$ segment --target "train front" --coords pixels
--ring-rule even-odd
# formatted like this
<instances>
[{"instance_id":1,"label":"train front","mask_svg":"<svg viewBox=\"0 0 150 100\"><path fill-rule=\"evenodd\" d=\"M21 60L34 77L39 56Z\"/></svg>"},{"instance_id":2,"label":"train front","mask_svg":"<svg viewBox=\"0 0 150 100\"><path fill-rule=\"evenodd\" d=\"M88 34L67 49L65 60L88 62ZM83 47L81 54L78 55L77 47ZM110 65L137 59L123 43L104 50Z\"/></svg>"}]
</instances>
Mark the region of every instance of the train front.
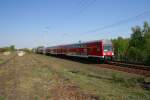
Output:
<instances>
[{"instance_id":1,"label":"train front","mask_svg":"<svg viewBox=\"0 0 150 100\"><path fill-rule=\"evenodd\" d=\"M104 40L103 43L103 55L105 60L112 60L114 56L113 46L111 40Z\"/></svg>"}]
</instances>

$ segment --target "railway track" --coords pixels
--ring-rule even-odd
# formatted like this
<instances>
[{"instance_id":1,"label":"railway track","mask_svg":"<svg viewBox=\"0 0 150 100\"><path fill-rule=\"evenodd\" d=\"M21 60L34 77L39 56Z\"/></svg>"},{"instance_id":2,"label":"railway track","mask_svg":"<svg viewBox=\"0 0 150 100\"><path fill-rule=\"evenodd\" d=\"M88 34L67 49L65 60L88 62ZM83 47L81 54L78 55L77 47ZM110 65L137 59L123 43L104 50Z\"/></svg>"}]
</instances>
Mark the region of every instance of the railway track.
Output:
<instances>
[{"instance_id":1,"label":"railway track","mask_svg":"<svg viewBox=\"0 0 150 100\"><path fill-rule=\"evenodd\" d=\"M100 67L107 68L111 69L125 72L135 74L142 75L148 77L150 77L150 66L139 65L135 64L130 64L126 63L116 62L113 61L105 64L103 64L99 65L101 64L96 64L96 66Z\"/></svg>"},{"instance_id":2,"label":"railway track","mask_svg":"<svg viewBox=\"0 0 150 100\"><path fill-rule=\"evenodd\" d=\"M107 64L116 65L117 66L130 68L137 69L150 71L150 66L140 65L142 64L138 65L140 64L135 64L125 63L116 61L112 61Z\"/></svg>"},{"instance_id":3,"label":"railway track","mask_svg":"<svg viewBox=\"0 0 150 100\"><path fill-rule=\"evenodd\" d=\"M129 73L142 75L145 76L150 76L150 66L139 65L137 64L132 64L124 63L116 61L112 61L108 63L102 64L100 64L96 61L84 59L78 58L78 59L73 57L69 58L71 57L67 58L69 57L57 57L60 58L65 59L73 61L82 63L87 64L91 64L95 66L95 65L99 67L107 68L111 69L125 72ZM56 57L58 56L54 56L52 57Z\"/></svg>"}]
</instances>

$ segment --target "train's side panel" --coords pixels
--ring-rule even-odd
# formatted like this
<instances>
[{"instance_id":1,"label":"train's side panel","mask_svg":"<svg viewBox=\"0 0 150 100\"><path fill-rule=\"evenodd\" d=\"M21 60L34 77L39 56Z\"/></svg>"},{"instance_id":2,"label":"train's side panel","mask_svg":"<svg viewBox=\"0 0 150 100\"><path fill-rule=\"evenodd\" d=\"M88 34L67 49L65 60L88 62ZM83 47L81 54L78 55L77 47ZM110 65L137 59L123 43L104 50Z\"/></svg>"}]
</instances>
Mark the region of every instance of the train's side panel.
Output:
<instances>
[{"instance_id":1,"label":"train's side panel","mask_svg":"<svg viewBox=\"0 0 150 100\"><path fill-rule=\"evenodd\" d=\"M103 49L102 46L102 42L95 42L91 43L88 43L87 46L87 52L89 53L87 53L89 57L99 57L103 56L103 51L102 53Z\"/></svg>"},{"instance_id":2,"label":"train's side panel","mask_svg":"<svg viewBox=\"0 0 150 100\"><path fill-rule=\"evenodd\" d=\"M102 58L106 59L104 58L113 56L113 50L107 47L108 46L112 46L111 41L107 42L108 41L94 41L96 42L91 42L81 43L75 44L65 45L50 47L46 48L46 53L51 54L64 55L71 56L86 57L91 57Z\"/></svg>"},{"instance_id":3,"label":"train's side panel","mask_svg":"<svg viewBox=\"0 0 150 100\"><path fill-rule=\"evenodd\" d=\"M70 47L68 52L67 55L75 56L86 57L87 57L87 50L86 45L82 43L83 44L74 44L70 46L72 47Z\"/></svg>"},{"instance_id":4,"label":"train's side panel","mask_svg":"<svg viewBox=\"0 0 150 100\"><path fill-rule=\"evenodd\" d=\"M77 44L73 44L68 46L66 51L68 51L64 54L68 55L73 56L78 56L89 57L87 56L95 57L99 57L103 56L103 51L102 42L90 42L92 43L87 43Z\"/></svg>"},{"instance_id":5,"label":"train's side panel","mask_svg":"<svg viewBox=\"0 0 150 100\"><path fill-rule=\"evenodd\" d=\"M36 51L37 53L42 54L46 51L43 51L46 49L43 47L38 47Z\"/></svg>"}]
</instances>

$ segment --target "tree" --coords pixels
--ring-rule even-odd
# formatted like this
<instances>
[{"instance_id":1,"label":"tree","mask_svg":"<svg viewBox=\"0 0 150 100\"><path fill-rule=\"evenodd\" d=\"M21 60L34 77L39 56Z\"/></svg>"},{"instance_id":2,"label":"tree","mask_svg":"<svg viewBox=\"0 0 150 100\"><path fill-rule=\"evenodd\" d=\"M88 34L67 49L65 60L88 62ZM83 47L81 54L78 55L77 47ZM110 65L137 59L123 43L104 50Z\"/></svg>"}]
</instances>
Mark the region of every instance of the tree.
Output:
<instances>
[{"instance_id":1,"label":"tree","mask_svg":"<svg viewBox=\"0 0 150 100\"><path fill-rule=\"evenodd\" d=\"M15 50L15 46L13 45L12 45L9 47L11 51L14 51Z\"/></svg>"},{"instance_id":2,"label":"tree","mask_svg":"<svg viewBox=\"0 0 150 100\"><path fill-rule=\"evenodd\" d=\"M114 47L114 49L116 60L121 60L125 61L127 59L125 59L126 57L129 62L142 63L144 63L148 65L150 65L150 27L148 23L146 22L145 21L143 27L137 26L132 28L132 33L130 38L129 39L125 38L119 37L116 39L112 40Z\"/></svg>"},{"instance_id":3,"label":"tree","mask_svg":"<svg viewBox=\"0 0 150 100\"><path fill-rule=\"evenodd\" d=\"M136 63L140 61L141 61L141 54L140 50L135 47L130 47L128 50L128 55L127 56L128 62L132 62Z\"/></svg>"},{"instance_id":4,"label":"tree","mask_svg":"<svg viewBox=\"0 0 150 100\"><path fill-rule=\"evenodd\" d=\"M149 36L149 40L146 41L145 48L143 52L144 63L148 65L150 65L150 38Z\"/></svg>"},{"instance_id":5,"label":"tree","mask_svg":"<svg viewBox=\"0 0 150 100\"><path fill-rule=\"evenodd\" d=\"M132 31L131 37L129 43L128 55L127 53L128 56L127 57L129 61L136 62L143 62L143 58L142 54L144 47L145 39L144 38L143 29L140 28L142 27L137 26L135 27L134 28L133 26Z\"/></svg>"},{"instance_id":6,"label":"tree","mask_svg":"<svg viewBox=\"0 0 150 100\"><path fill-rule=\"evenodd\" d=\"M143 31L145 43L144 45L143 56L145 64L150 65L150 27L147 22L145 22L143 27L144 27Z\"/></svg>"},{"instance_id":7,"label":"tree","mask_svg":"<svg viewBox=\"0 0 150 100\"><path fill-rule=\"evenodd\" d=\"M112 40L114 48L114 52L116 56L115 56L117 60L125 60L125 56L129 45L129 39L125 39L121 37L117 37L119 38Z\"/></svg>"},{"instance_id":8,"label":"tree","mask_svg":"<svg viewBox=\"0 0 150 100\"><path fill-rule=\"evenodd\" d=\"M134 27L132 29L133 34L132 32L131 37L129 44L130 47L134 47L140 49L144 48L143 47L144 39L144 37L142 33L142 29L138 26Z\"/></svg>"}]
</instances>

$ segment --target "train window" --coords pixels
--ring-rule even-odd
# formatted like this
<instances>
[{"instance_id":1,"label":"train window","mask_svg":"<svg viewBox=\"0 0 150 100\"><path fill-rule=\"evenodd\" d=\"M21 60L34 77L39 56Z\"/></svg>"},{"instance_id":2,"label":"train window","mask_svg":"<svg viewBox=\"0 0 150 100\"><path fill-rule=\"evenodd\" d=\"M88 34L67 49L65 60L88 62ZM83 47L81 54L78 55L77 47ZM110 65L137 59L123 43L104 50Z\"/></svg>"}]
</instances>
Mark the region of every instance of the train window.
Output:
<instances>
[{"instance_id":1,"label":"train window","mask_svg":"<svg viewBox=\"0 0 150 100\"><path fill-rule=\"evenodd\" d=\"M76 48L78 48L78 45L76 43Z\"/></svg>"},{"instance_id":2,"label":"train window","mask_svg":"<svg viewBox=\"0 0 150 100\"><path fill-rule=\"evenodd\" d=\"M84 48L84 44L82 44L82 48Z\"/></svg>"},{"instance_id":3,"label":"train window","mask_svg":"<svg viewBox=\"0 0 150 100\"><path fill-rule=\"evenodd\" d=\"M104 51L112 51L112 45L104 45Z\"/></svg>"},{"instance_id":4,"label":"train window","mask_svg":"<svg viewBox=\"0 0 150 100\"><path fill-rule=\"evenodd\" d=\"M78 48L80 48L80 44L79 43Z\"/></svg>"},{"instance_id":5,"label":"train window","mask_svg":"<svg viewBox=\"0 0 150 100\"><path fill-rule=\"evenodd\" d=\"M77 45L75 45L75 48L77 48Z\"/></svg>"},{"instance_id":6,"label":"train window","mask_svg":"<svg viewBox=\"0 0 150 100\"><path fill-rule=\"evenodd\" d=\"M84 48L86 48L86 45L84 44L81 46Z\"/></svg>"}]
</instances>

